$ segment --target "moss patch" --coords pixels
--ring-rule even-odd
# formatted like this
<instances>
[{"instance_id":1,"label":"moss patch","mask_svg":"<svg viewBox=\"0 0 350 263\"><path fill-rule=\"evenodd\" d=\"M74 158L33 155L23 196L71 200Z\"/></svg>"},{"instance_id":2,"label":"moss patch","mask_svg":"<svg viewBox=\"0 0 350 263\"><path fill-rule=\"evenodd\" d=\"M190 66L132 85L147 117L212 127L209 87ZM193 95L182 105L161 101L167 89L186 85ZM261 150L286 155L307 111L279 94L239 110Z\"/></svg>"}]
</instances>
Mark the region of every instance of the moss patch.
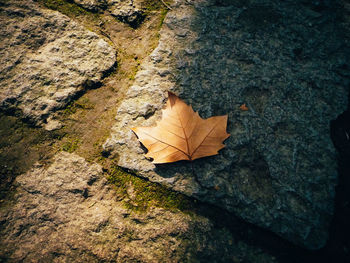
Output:
<instances>
[{"instance_id":1,"label":"moss patch","mask_svg":"<svg viewBox=\"0 0 350 263\"><path fill-rule=\"evenodd\" d=\"M101 28L97 25L103 24L102 18L102 14L92 12L87 10L83 8L71 1L59 0L35 0L45 7L52 10L58 11L63 14L80 23L87 29L98 34L99 35L108 42L110 42L109 39L101 34Z\"/></svg>"},{"instance_id":2,"label":"moss patch","mask_svg":"<svg viewBox=\"0 0 350 263\"><path fill-rule=\"evenodd\" d=\"M64 115L70 115L76 113L78 109L92 109L94 108L94 104L89 100L90 99L86 97L82 97L76 101L71 102L64 110Z\"/></svg>"},{"instance_id":3,"label":"moss patch","mask_svg":"<svg viewBox=\"0 0 350 263\"><path fill-rule=\"evenodd\" d=\"M78 139L69 139L71 140L67 140L62 146L62 150L67 152L72 153L78 148L80 140Z\"/></svg>"},{"instance_id":4,"label":"moss patch","mask_svg":"<svg viewBox=\"0 0 350 263\"><path fill-rule=\"evenodd\" d=\"M167 8L162 2L163 1L157 0L144 0L141 4L142 8L147 11L156 11L164 9L168 9ZM166 4L170 6L170 2L172 1L164 1Z\"/></svg>"},{"instance_id":5,"label":"moss patch","mask_svg":"<svg viewBox=\"0 0 350 263\"><path fill-rule=\"evenodd\" d=\"M163 24L163 22L167 13L170 10L159 0L146 0L142 2L142 7L145 11L146 16L154 14L152 13L155 12L159 12L159 18L160 16L159 22L157 27L157 31L159 31ZM171 5L171 1L165 1L166 4L170 6ZM159 34L157 34L157 37L159 37Z\"/></svg>"},{"instance_id":6,"label":"moss patch","mask_svg":"<svg viewBox=\"0 0 350 263\"><path fill-rule=\"evenodd\" d=\"M46 7L50 9L58 11L70 17L84 16L89 15L89 16L93 16L98 19L98 14L90 12L72 2L61 0L37 0L37 2L41 3Z\"/></svg>"},{"instance_id":7,"label":"moss patch","mask_svg":"<svg viewBox=\"0 0 350 263\"><path fill-rule=\"evenodd\" d=\"M135 211L144 211L151 207L159 207L174 210L180 210L184 212L188 212L194 208L194 201L179 193L170 190L165 187L138 177L125 171L121 168L117 166L114 166L107 172L108 176L108 181L116 187L116 190L121 199L123 199L126 207Z\"/></svg>"},{"instance_id":8,"label":"moss patch","mask_svg":"<svg viewBox=\"0 0 350 263\"><path fill-rule=\"evenodd\" d=\"M162 26L165 18L168 11L169 10L163 9L160 14L160 21L158 27L159 31Z\"/></svg>"}]
</instances>

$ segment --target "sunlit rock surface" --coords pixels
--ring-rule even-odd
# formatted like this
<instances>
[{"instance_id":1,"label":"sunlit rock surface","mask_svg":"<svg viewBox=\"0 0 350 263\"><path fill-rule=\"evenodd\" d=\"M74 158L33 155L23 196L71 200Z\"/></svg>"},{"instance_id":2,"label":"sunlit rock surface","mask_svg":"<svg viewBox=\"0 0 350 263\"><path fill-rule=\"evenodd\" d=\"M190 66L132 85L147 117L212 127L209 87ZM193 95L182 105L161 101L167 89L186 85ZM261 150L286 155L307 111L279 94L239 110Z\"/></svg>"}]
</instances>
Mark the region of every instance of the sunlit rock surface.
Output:
<instances>
[{"instance_id":1,"label":"sunlit rock surface","mask_svg":"<svg viewBox=\"0 0 350 263\"><path fill-rule=\"evenodd\" d=\"M337 20L337 9L315 7L311 2L279 1L179 1L174 3L164 22L158 46L136 75L136 79L119 108L111 135L104 145L105 153L118 160L118 164L154 181L164 184L175 190L227 209L245 220L272 231L292 242L311 249L321 248L326 243L328 227L333 213L333 203L337 174L335 150L330 139L330 122L347 108L347 88L349 84L349 54L341 22ZM167 90L173 91L188 103L205 118L215 115L229 114L228 132L232 135L225 141L226 147L219 155L193 161L194 173L191 168L191 163L181 162L156 166L144 157L145 151L130 128L153 125L161 118L160 110L165 105ZM248 111L239 109L242 104L246 104Z\"/></svg>"},{"instance_id":2,"label":"sunlit rock surface","mask_svg":"<svg viewBox=\"0 0 350 263\"><path fill-rule=\"evenodd\" d=\"M114 16L119 20L122 22L129 24L130 26L135 28L139 26L143 21L145 17L145 16L144 12L141 7L140 0L136 1L132 0L109 0L109 10L113 16Z\"/></svg>"},{"instance_id":3,"label":"sunlit rock surface","mask_svg":"<svg viewBox=\"0 0 350 263\"><path fill-rule=\"evenodd\" d=\"M106 10L112 15L120 21L129 25L134 28L136 28L144 21L145 15L143 8L141 6L142 0L74 0L74 2L87 10L94 12L100 12Z\"/></svg>"},{"instance_id":4,"label":"sunlit rock surface","mask_svg":"<svg viewBox=\"0 0 350 263\"><path fill-rule=\"evenodd\" d=\"M248 245L232 235L226 227L217 227L207 218L193 214L185 214L179 211L172 211L154 207L143 213L131 212L124 208L122 202L116 200L115 190L108 184L102 171L102 167L96 164L89 164L82 158L74 154L60 152L55 156L52 164L47 167L37 164L30 171L16 178L17 191L11 204L6 205L2 204L0 212L0 262L7 262L257 262L276 262L275 258L255 247Z\"/></svg>"},{"instance_id":5,"label":"sunlit rock surface","mask_svg":"<svg viewBox=\"0 0 350 263\"><path fill-rule=\"evenodd\" d=\"M88 10L93 11L101 11L107 7L107 0L73 0L75 3L79 5Z\"/></svg>"},{"instance_id":6,"label":"sunlit rock surface","mask_svg":"<svg viewBox=\"0 0 350 263\"><path fill-rule=\"evenodd\" d=\"M71 101L73 97L86 88L97 84L116 63L116 57L115 52L109 44L92 32L85 29L67 17L55 11L40 8L37 4L32 1L13 0L4 2L0 6L0 86L0 106L1 110L20 109L25 117L37 124L44 123L54 110L61 108Z\"/></svg>"}]
</instances>

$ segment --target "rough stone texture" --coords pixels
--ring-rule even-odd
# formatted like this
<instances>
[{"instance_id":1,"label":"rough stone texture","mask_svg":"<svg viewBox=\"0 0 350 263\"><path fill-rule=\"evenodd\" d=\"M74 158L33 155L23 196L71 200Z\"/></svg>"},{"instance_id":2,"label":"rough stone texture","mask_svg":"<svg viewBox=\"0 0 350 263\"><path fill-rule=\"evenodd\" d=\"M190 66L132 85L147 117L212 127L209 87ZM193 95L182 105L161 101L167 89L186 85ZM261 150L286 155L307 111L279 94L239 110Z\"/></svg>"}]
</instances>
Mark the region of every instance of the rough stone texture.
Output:
<instances>
[{"instance_id":1,"label":"rough stone texture","mask_svg":"<svg viewBox=\"0 0 350 263\"><path fill-rule=\"evenodd\" d=\"M62 128L63 124L59 121L53 118L49 117L47 120L47 122L44 126L45 130L50 131L52 131L57 130Z\"/></svg>"},{"instance_id":2,"label":"rough stone texture","mask_svg":"<svg viewBox=\"0 0 350 263\"><path fill-rule=\"evenodd\" d=\"M79 5L88 10L96 12L97 11L101 11L106 9L115 17L122 22L128 24L134 28L138 27L143 21L145 17L144 12L141 7L141 0L74 0L75 3Z\"/></svg>"},{"instance_id":3,"label":"rough stone texture","mask_svg":"<svg viewBox=\"0 0 350 263\"><path fill-rule=\"evenodd\" d=\"M333 198L337 175L335 153L329 134L329 122L346 109L349 80L349 57L341 24L336 18L334 10L317 8L311 3L288 1L185 1L179 0L174 3L164 22L160 35L159 45L142 66L118 111L111 136L104 145L105 152L118 159L118 164L154 181L159 182L181 192L232 211L245 220L268 229L293 242L307 248L314 249L322 247L327 239L327 230L333 211ZM160 117L160 109L165 105L167 89L174 91L204 117L225 114L229 115L228 131L232 136L225 141L226 147L219 155L192 162L199 185L192 174L190 163L180 162L172 164L154 165L144 157L144 151L130 127L153 125ZM250 110L244 112L239 108L244 102Z\"/></svg>"},{"instance_id":4,"label":"rough stone texture","mask_svg":"<svg viewBox=\"0 0 350 263\"><path fill-rule=\"evenodd\" d=\"M99 82L106 72L112 68L116 61L115 52L112 47L94 33L87 30L65 16L57 12L39 8L33 1L20 1L12 0L0 5L0 21L1 25L0 32L0 86L0 108L6 110L13 107L22 110L24 116L38 124L44 122L53 111L64 106L79 92L83 91L86 87L91 86Z\"/></svg>"},{"instance_id":5,"label":"rough stone texture","mask_svg":"<svg viewBox=\"0 0 350 263\"><path fill-rule=\"evenodd\" d=\"M73 0L75 3L79 5L88 10L96 12L96 11L100 11L106 8L108 3L107 2L109 1L105 0Z\"/></svg>"},{"instance_id":6,"label":"rough stone texture","mask_svg":"<svg viewBox=\"0 0 350 263\"><path fill-rule=\"evenodd\" d=\"M131 0L109 0L109 9L112 15L114 16L122 22L129 24L130 26L135 28L139 26L142 22L143 21L145 16L144 13L141 8L139 1Z\"/></svg>"},{"instance_id":7,"label":"rough stone texture","mask_svg":"<svg viewBox=\"0 0 350 263\"><path fill-rule=\"evenodd\" d=\"M84 159L74 154L63 152L56 155L52 164L47 168L38 164L30 171L16 178L18 186L13 205L2 206L0 212L1 233L0 246L0 261L9 262L205 262L276 262L275 258L238 240L225 228L215 228L211 221L204 217L173 212L159 208L154 208L144 213L133 213L124 208L116 199L114 190L107 184L102 171L102 167L96 164L89 165Z\"/></svg>"}]
</instances>

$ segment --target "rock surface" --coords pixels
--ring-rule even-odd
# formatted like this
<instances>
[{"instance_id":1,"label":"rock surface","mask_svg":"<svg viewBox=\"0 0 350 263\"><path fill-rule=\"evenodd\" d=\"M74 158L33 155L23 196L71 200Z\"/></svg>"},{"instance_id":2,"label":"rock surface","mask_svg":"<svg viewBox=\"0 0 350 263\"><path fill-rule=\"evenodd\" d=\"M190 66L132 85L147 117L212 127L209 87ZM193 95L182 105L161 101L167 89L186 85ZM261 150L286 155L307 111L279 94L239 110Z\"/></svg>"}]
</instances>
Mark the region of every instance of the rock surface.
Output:
<instances>
[{"instance_id":1,"label":"rock surface","mask_svg":"<svg viewBox=\"0 0 350 263\"><path fill-rule=\"evenodd\" d=\"M0 212L1 233L0 246L0 261L9 262L204 262L203 260L211 262L277 262L273 257L236 239L226 228L215 228L212 222L205 217L185 214L181 212L171 211L160 208L154 208L144 213L131 212L124 208L121 202L117 202L115 192L107 183L102 171L102 167L96 164L89 164L82 158L74 154L61 152L56 155L52 164L47 168L38 164L30 171L18 177L16 181L18 186L13 205L2 206Z\"/></svg>"},{"instance_id":2,"label":"rock surface","mask_svg":"<svg viewBox=\"0 0 350 263\"><path fill-rule=\"evenodd\" d=\"M44 123L53 111L64 106L71 101L73 97L86 88L99 82L103 77L116 63L116 53L110 45L94 33L87 30L67 17L57 12L41 8L32 1L15 0L6 2L0 6L0 20L1 24L0 33L0 83L1 87L0 94L0 109L18 108L22 111L24 116L37 124Z\"/></svg>"},{"instance_id":3,"label":"rock surface","mask_svg":"<svg viewBox=\"0 0 350 263\"><path fill-rule=\"evenodd\" d=\"M120 21L124 23L129 24L131 27L136 28L142 23L145 17L144 11L142 10L141 5L142 0L74 0L75 3L90 11L99 11L107 9L110 13Z\"/></svg>"},{"instance_id":4,"label":"rock surface","mask_svg":"<svg viewBox=\"0 0 350 263\"><path fill-rule=\"evenodd\" d=\"M330 139L329 123L346 109L349 80L349 55L344 38L344 32L334 10L315 8L311 5L289 1L191 1L177 0L173 5L172 10L168 13L161 31L159 45L142 66L118 111L111 136L104 145L105 152L118 159L118 164L154 181L164 184L175 190L224 208L250 222L274 232L288 240L310 249L318 249L326 243L328 227L333 213L333 201L337 175L335 150ZM194 170L200 184L196 182L189 163L181 162L156 166L144 157L145 151L129 128L153 125L160 117L160 109L165 105L167 89L175 92L205 118L215 115L229 114L228 132L232 135L225 141L226 147L219 155L198 160L193 162ZM248 111L241 110L240 105L246 103Z\"/></svg>"},{"instance_id":5,"label":"rock surface","mask_svg":"<svg viewBox=\"0 0 350 263\"><path fill-rule=\"evenodd\" d=\"M109 9L112 15L122 22L129 24L130 26L135 28L139 26L141 24L145 17L144 13L141 8L139 1L129 0L109 0Z\"/></svg>"},{"instance_id":6,"label":"rock surface","mask_svg":"<svg viewBox=\"0 0 350 263\"><path fill-rule=\"evenodd\" d=\"M107 6L107 0L74 0L75 3L79 5L88 10L93 11L100 11L106 8Z\"/></svg>"}]
</instances>

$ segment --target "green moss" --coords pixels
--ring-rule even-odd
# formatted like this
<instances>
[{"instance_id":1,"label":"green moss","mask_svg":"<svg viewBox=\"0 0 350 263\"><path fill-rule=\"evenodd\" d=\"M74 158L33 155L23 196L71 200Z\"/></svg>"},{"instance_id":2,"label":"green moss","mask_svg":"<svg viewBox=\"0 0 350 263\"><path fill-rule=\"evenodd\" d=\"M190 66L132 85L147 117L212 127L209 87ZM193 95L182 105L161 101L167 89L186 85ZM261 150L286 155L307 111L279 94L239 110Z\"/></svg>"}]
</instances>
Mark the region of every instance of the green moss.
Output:
<instances>
[{"instance_id":1,"label":"green moss","mask_svg":"<svg viewBox=\"0 0 350 263\"><path fill-rule=\"evenodd\" d=\"M163 9L167 9L165 5L159 0L144 0L142 3L142 8L147 11L151 12L152 11L157 11ZM170 1L164 1L164 2L170 6Z\"/></svg>"},{"instance_id":2,"label":"green moss","mask_svg":"<svg viewBox=\"0 0 350 263\"><path fill-rule=\"evenodd\" d=\"M69 139L71 140L67 140L62 146L62 150L70 153L74 152L78 147L80 142L80 140L79 139Z\"/></svg>"},{"instance_id":3,"label":"green moss","mask_svg":"<svg viewBox=\"0 0 350 263\"><path fill-rule=\"evenodd\" d=\"M128 76L129 80L134 80L137 73L139 69L139 62L137 65L133 67L130 71L130 74Z\"/></svg>"},{"instance_id":4,"label":"green moss","mask_svg":"<svg viewBox=\"0 0 350 263\"><path fill-rule=\"evenodd\" d=\"M70 103L64 110L64 115L69 115L75 113L77 109L74 107L74 102Z\"/></svg>"},{"instance_id":5,"label":"green moss","mask_svg":"<svg viewBox=\"0 0 350 263\"><path fill-rule=\"evenodd\" d=\"M70 115L76 113L78 109L82 109L86 110L95 108L94 107L94 104L86 97L82 97L76 101L71 102L65 109L64 111L64 115Z\"/></svg>"},{"instance_id":6,"label":"green moss","mask_svg":"<svg viewBox=\"0 0 350 263\"><path fill-rule=\"evenodd\" d=\"M158 26L158 31L159 31L163 24L165 18L168 11L167 9L163 9L161 12L160 17L160 22Z\"/></svg>"},{"instance_id":7,"label":"green moss","mask_svg":"<svg viewBox=\"0 0 350 263\"><path fill-rule=\"evenodd\" d=\"M94 104L91 102L90 101L87 97L83 97L81 98L74 103L74 104L76 108L87 109L92 109L94 108Z\"/></svg>"},{"instance_id":8,"label":"green moss","mask_svg":"<svg viewBox=\"0 0 350 263\"><path fill-rule=\"evenodd\" d=\"M81 16L88 16L96 20L100 19L99 18L99 14L88 11L76 4L68 1L62 0L36 0L41 3L46 7L53 10L56 10L68 16L69 17L73 18Z\"/></svg>"},{"instance_id":9,"label":"green moss","mask_svg":"<svg viewBox=\"0 0 350 263\"><path fill-rule=\"evenodd\" d=\"M108 173L108 181L115 186L118 194L124 199L126 208L136 211L144 211L151 207L160 207L172 210L180 210L184 212L192 210L193 202L187 197L179 193L173 191L165 187L138 177L125 171L121 168L117 166L113 166Z\"/></svg>"},{"instance_id":10,"label":"green moss","mask_svg":"<svg viewBox=\"0 0 350 263\"><path fill-rule=\"evenodd\" d=\"M160 11L160 21L157 28L157 31L159 31L162 26L166 15L169 10L160 0L147 0L142 3L142 6L145 11L146 16L150 15L153 13L151 12ZM166 4L170 6L171 5L171 1L165 1ZM157 34L157 37L159 37L159 34Z\"/></svg>"}]
</instances>

